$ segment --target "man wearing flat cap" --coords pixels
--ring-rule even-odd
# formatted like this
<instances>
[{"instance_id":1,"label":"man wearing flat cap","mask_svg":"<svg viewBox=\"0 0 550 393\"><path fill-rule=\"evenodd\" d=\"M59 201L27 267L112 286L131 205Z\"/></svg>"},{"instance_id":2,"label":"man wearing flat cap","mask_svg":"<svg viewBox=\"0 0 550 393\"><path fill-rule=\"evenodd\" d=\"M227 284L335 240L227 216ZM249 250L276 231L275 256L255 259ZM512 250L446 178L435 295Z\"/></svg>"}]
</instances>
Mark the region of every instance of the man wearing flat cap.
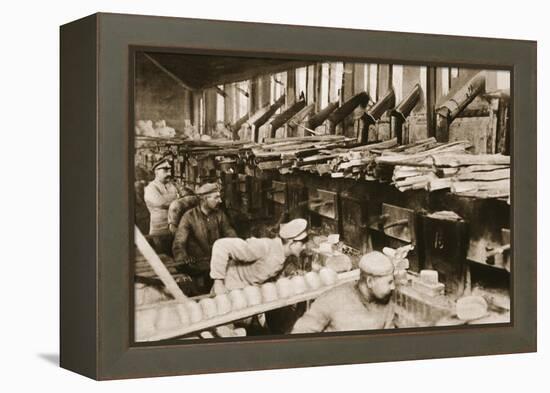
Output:
<instances>
[{"instance_id":1,"label":"man wearing flat cap","mask_svg":"<svg viewBox=\"0 0 550 393\"><path fill-rule=\"evenodd\" d=\"M154 179L144 188L144 199L147 207L150 213L150 235L170 235L168 224L168 210L170 205L178 196L178 191L176 187L171 181L171 164L169 158L164 158L153 164Z\"/></svg>"},{"instance_id":2,"label":"man wearing flat cap","mask_svg":"<svg viewBox=\"0 0 550 393\"><path fill-rule=\"evenodd\" d=\"M391 328L395 327L396 316L391 298L395 287L393 274L394 270L393 262L384 254L374 251L363 256L359 263L360 277L357 282L341 285L323 294L313 302L310 308L295 324L292 333L309 333L379 329Z\"/></svg>"},{"instance_id":3,"label":"man wearing flat cap","mask_svg":"<svg viewBox=\"0 0 550 393\"><path fill-rule=\"evenodd\" d=\"M214 282L214 293L219 294L232 290L245 287L249 285L261 284L277 276L284 269L286 258L292 255L298 257L304 251L307 237L307 221L303 219L295 219L287 223L281 224L278 238L250 238L246 240L238 238L223 238L216 241L213 246L210 265L211 269L210 275Z\"/></svg>"},{"instance_id":4,"label":"man wearing flat cap","mask_svg":"<svg viewBox=\"0 0 550 393\"><path fill-rule=\"evenodd\" d=\"M207 183L198 188L195 194L199 199L199 205L184 213L177 227L172 248L174 259L183 264L182 270L191 276L196 286L197 294L208 293L213 285L209 275L210 271L210 259L212 247L215 241L223 237L237 237L236 233L231 225L227 216L221 208L222 200L219 186L215 183Z\"/></svg>"}]
</instances>

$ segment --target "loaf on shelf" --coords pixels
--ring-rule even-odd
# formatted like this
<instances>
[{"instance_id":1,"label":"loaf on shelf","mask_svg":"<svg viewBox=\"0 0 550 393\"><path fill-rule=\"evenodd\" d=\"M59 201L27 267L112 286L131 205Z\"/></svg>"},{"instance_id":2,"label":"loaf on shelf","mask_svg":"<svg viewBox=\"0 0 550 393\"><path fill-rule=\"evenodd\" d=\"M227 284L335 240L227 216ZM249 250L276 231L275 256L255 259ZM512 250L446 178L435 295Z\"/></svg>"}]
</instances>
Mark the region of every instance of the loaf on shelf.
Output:
<instances>
[{"instance_id":1,"label":"loaf on shelf","mask_svg":"<svg viewBox=\"0 0 550 393\"><path fill-rule=\"evenodd\" d=\"M136 320L135 333L136 341L154 341L172 338L206 330L268 311L315 298L327 290L339 285L358 279L359 273L357 269L349 272L338 274L332 269L325 267L319 273L309 272L304 275L296 275L290 278L286 277L281 278L274 282L269 282L259 286L248 286L242 289L235 289L226 294L203 298L198 301L190 299L182 303L172 300L161 303L140 306L136 307Z\"/></svg>"}]
</instances>

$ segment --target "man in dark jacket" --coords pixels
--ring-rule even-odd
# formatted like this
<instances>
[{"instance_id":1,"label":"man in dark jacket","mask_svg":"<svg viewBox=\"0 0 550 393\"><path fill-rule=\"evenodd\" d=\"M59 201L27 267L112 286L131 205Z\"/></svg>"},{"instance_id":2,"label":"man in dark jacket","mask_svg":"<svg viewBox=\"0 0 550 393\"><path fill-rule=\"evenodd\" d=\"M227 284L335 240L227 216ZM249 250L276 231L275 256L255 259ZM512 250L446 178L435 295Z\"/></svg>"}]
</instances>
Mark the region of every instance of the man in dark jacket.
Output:
<instances>
[{"instance_id":1,"label":"man in dark jacket","mask_svg":"<svg viewBox=\"0 0 550 393\"><path fill-rule=\"evenodd\" d=\"M183 264L182 270L192 277L197 289L198 294L208 293L212 285L212 281L209 276L210 270L210 258L213 244L218 239L224 237L233 237L237 236L226 215L220 208L222 202L219 188L217 184L210 183L200 187L196 193L200 200L199 205L188 211L182 217L176 230L172 250L175 261Z\"/></svg>"}]
</instances>

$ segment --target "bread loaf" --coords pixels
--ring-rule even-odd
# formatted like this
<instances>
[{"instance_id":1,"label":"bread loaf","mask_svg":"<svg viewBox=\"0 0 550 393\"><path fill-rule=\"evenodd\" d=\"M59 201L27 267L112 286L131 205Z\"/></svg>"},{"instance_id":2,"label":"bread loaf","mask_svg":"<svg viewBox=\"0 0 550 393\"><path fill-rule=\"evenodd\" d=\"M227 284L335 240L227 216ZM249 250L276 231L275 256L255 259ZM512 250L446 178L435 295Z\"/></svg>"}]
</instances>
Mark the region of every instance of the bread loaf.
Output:
<instances>
[{"instance_id":1,"label":"bread loaf","mask_svg":"<svg viewBox=\"0 0 550 393\"><path fill-rule=\"evenodd\" d=\"M242 290L240 289L234 289L229 293L229 297L231 301L232 309L233 311L242 309L246 307L247 307L247 301L245 296Z\"/></svg>"},{"instance_id":2,"label":"bread loaf","mask_svg":"<svg viewBox=\"0 0 550 393\"><path fill-rule=\"evenodd\" d=\"M183 326L188 326L191 322L188 308L185 304L181 303L176 305L176 309L180 320L180 325Z\"/></svg>"},{"instance_id":3,"label":"bread loaf","mask_svg":"<svg viewBox=\"0 0 550 393\"><path fill-rule=\"evenodd\" d=\"M315 290L321 287L322 283L318 273L314 272L309 272L305 274L305 280L307 284L310 289Z\"/></svg>"},{"instance_id":4,"label":"bread loaf","mask_svg":"<svg viewBox=\"0 0 550 393\"><path fill-rule=\"evenodd\" d=\"M304 277L300 275L299 275L292 277L291 281L292 285L292 290L294 294L299 294L303 293L307 291L307 286Z\"/></svg>"},{"instance_id":5,"label":"bread loaf","mask_svg":"<svg viewBox=\"0 0 550 393\"><path fill-rule=\"evenodd\" d=\"M157 310L154 308L147 308L149 309L139 310L136 312L135 323L135 335L137 342L155 333L156 329L155 324L157 317Z\"/></svg>"},{"instance_id":6,"label":"bread loaf","mask_svg":"<svg viewBox=\"0 0 550 393\"><path fill-rule=\"evenodd\" d=\"M262 300L262 297L260 289L256 286L247 286L243 290L247 300L248 305L251 306L261 304Z\"/></svg>"},{"instance_id":7,"label":"bread loaf","mask_svg":"<svg viewBox=\"0 0 550 393\"><path fill-rule=\"evenodd\" d=\"M186 305L189 311L189 315L191 323L195 323L200 322L203 318L203 312L201 307L197 302L193 301L188 301Z\"/></svg>"},{"instance_id":8,"label":"bread loaf","mask_svg":"<svg viewBox=\"0 0 550 393\"><path fill-rule=\"evenodd\" d=\"M269 283L264 283L261 288L262 297L264 302L265 303L277 300L278 296L277 289L275 284L271 282L267 282Z\"/></svg>"},{"instance_id":9,"label":"bread loaf","mask_svg":"<svg viewBox=\"0 0 550 393\"><path fill-rule=\"evenodd\" d=\"M286 298L292 295L292 289L290 279L284 277L277 280L276 285L279 299L280 298Z\"/></svg>"},{"instance_id":10,"label":"bread loaf","mask_svg":"<svg viewBox=\"0 0 550 393\"><path fill-rule=\"evenodd\" d=\"M222 295L217 295L215 298L217 310L218 315L221 315L226 314L230 312L232 308L231 302L227 294L220 294Z\"/></svg>"},{"instance_id":11,"label":"bread loaf","mask_svg":"<svg viewBox=\"0 0 550 393\"><path fill-rule=\"evenodd\" d=\"M200 305L203 312L204 317L208 319L215 317L217 314L217 309L216 302L211 298L204 298L199 301L199 305Z\"/></svg>"},{"instance_id":12,"label":"bread loaf","mask_svg":"<svg viewBox=\"0 0 550 393\"><path fill-rule=\"evenodd\" d=\"M156 328L160 330L166 330L175 328L180 325L180 319L179 314L175 306L165 306L160 309L158 315L156 322Z\"/></svg>"},{"instance_id":13,"label":"bread loaf","mask_svg":"<svg viewBox=\"0 0 550 393\"><path fill-rule=\"evenodd\" d=\"M319 273L320 277L322 283L327 286L332 285L337 281L338 277L336 272L330 268L326 267L323 267Z\"/></svg>"}]
</instances>

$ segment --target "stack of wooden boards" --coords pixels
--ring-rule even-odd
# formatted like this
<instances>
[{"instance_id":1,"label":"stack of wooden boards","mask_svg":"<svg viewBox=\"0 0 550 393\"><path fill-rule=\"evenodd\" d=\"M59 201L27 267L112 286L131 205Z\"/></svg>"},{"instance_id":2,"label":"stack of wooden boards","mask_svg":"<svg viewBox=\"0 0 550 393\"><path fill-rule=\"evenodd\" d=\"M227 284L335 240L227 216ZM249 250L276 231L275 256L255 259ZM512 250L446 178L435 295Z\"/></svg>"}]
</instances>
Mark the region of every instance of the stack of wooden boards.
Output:
<instances>
[{"instance_id":1,"label":"stack of wooden boards","mask_svg":"<svg viewBox=\"0 0 550 393\"><path fill-rule=\"evenodd\" d=\"M294 168L298 168L302 166L317 162L324 162L335 156L333 150L339 148L345 148L355 143L355 139L342 136L330 135L323 136L303 137L286 138L283 142L279 139L266 139L265 143L251 147L251 152L254 158L255 163L259 169L264 170L278 169L283 173L288 173Z\"/></svg>"},{"instance_id":2,"label":"stack of wooden boards","mask_svg":"<svg viewBox=\"0 0 550 393\"><path fill-rule=\"evenodd\" d=\"M190 156L215 155L219 161L225 159L244 159L248 164L263 171L276 170L283 174L302 171L339 178L365 179L369 181L390 182L401 191L424 189L430 191L447 189L456 194L481 198L502 198L509 197L510 189L510 157L497 154L476 155L468 153L472 146L468 141L438 142L433 137L405 145L398 145L396 138L368 145L358 145L356 139L338 135L321 135L280 139L268 138L261 144L226 141L186 142L181 146Z\"/></svg>"},{"instance_id":3,"label":"stack of wooden boards","mask_svg":"<svg viewBox=\"0 0 550 393\"><path fill-rule=\"evenodd\" d=\"M420 189L425 189L429 191L448 189L455 194L480 198L497 198L510 197L510 157L498 154L486 155L476 155L468 153L469 143L461 141L444 144L438 144L433 141L427 141L419 152L388 152L375 159L378 165L393 166L392 183L401 191Z\"/></svg>"},{"instance_id":4,"label":"stack of wooden boards","mask_svg":"<svg viewBox=\"0 0 550 393\"><path fill-rule=\"evenodd\" d=\"M339 274L328 268L324 268L319 272L309 272L304 275L297 275L290 278L281 278L275 282L269 282L259 286L249 286L242 289L236 289L226 294L203 298L197 301L193 299L188 299L184 302L175 300L140 306L136 307L135 339L139 342L162 340L186 335L207 330L255 315L308 300L314 299L326 291L343 284L357 280L359 276L359 269Z\"/></svg>"},{"instance_id":5,"label":"stack of wooden boards","mask_svg":"<svg viewBox=\"0 0 550 393\"><path fill-rule=\"evenodd\" d=\"M298 142L290 140L255 147L251 150L261 170L276 169L283 173L288 173L294 170L307 171L321 175L329 175L334 178L349 178L383 182L391 182L401 191L424 189L430 191L447 189L456 194L481 198L499 198L508 197L510 192L510 157L497 154L474 155L468 152L472 145L467 141L457 141L446 143L437 142L433 137L405 145L399 146L395 139L368 145L356 146L348 138L333 136L323 136L309 141L312 137L296 138Z\"/></svg>"}]
</instances>

